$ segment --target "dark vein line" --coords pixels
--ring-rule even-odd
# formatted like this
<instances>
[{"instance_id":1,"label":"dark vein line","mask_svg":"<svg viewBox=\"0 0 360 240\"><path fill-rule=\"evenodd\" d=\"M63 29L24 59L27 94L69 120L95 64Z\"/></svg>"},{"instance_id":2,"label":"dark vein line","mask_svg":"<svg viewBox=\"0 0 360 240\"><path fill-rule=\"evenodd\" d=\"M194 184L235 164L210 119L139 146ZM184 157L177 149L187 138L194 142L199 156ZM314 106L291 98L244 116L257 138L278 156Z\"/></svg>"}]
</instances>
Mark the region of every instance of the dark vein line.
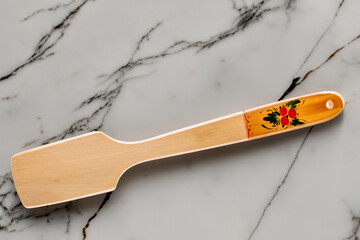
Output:
<instances>
[{"instance_id":1,"label":"dark vein line","mask_svg":"<svg viewBox=\"0 0 360 240\"><path fill-rule=\"evenodd\" d=\"M64 139L68 136L77 133L85 131L96 131L101 129L103 125L105 120L111 109L112 105L120 93L125 83L130 80L135 79L142 78L152 73L148 73L148 74L132 77L126 79L120 82L120 84L114 88L110 90L102 91L101 93L97 93L96 96L100 98L105 103L96 109L88 116L80 119L71 124L69 128L59 134L47 139L42 142L42 145L50 143L55 141ZM93 126L89 125L94 122L98 118L101 120ZM79 108L87 104L82 103ZM93 95L91 102L96 98Z\"/></svg>"},{"instance_id":2,"label":"dark vein line","mask_svg":"<svg viewBox=\"0 0 360 240\"><path fill-rule=\"evenodd\" d=\"M1 98L1 100L11 100L19 96L17 95L19 94L15 94L15 95L4 97Z\"/></svg>"},{"instance_id":3,"label":"dark vein line","mask_svg":"<svg viewBox=\"0 0 360 240\"><path fill-rule=\"evenodd\" d=\"M87 236L87 235L86 231L89 226L90 226L90 222L93 221L94 218L98 215L100 211L109 200L112 193L113 192L110 192L106 194L102 202L97 210L87 221L86 225L84 226L82 232L83 230L83 240L85 240Z\"/></svg>"},{"instance_id":4,"label":"dark vein line","mask_svg":"<svg viewBox=\"0 0 360 240\"><path fill-rule=\"evenodd\" d=\"M341 0L341 2L339 4L335 14L332 19L330 23L323 33L321 35L319 39L318 39L313 47L299 68L298 73L297 71L296 76L303 67L313 53L315 49L316 49L318 45L322 40L325 35L326 35L329 30L333 25L338 14L345 1L346 0Z\"/></svg>"},{"instance_id":5,"label":"dark vein line","mask_svg":"<svg viewBox=\"0 0 360 240\"><path fill-rule=\"evenodd\" d=\"M328 62L340 52L349 45L354 42L360 38L360 34L353 38L353 39L334 51L335 52L332 52L326 60L316 67L310 70L302 77L297 77L293 79L291 84L290 85L279 99L280 100L284 99L287 95L299 85L307 79L310 75L318 70L324 65Z\"/></svg>"},{"instance_id":6,"label":"dark vein line","mask_svg":"<svg viewBox=\"0 0 360 240\"><path fill-rule=\"evenodd\" d=\"M76 1L78 0L71 0L70 2L62 4L59 4L53 7L48 8L40 9L33 13L21 20L23 23L23 21L27 21L29 19L42 12L55 11L60 8L64 8L70 5Z\"/></svg>"},{"instance_id":7,"label":"dark vein line","mask_svg":"<svg viewBox=\"0 0 360 240\"><path fill-rule=\"evenodd\" d=\"M54 47L64 36L67 29L70 25L75 16L79 13L80 9L90 0L85 0L71 11L68 14L61 22L56 25L47 33L41 37L34 50L31 56L23 63L19 65L7 74L0 77L0 81L6 80L14 76L19 71L25 67L35 62L46 59L46 58L54 55L54 52L48 53L48 51Z\"/></svg>"},{"instance_id":8,"label":"dark vein line","mask_svg":"<svg viewBox=\"0 0 360 240\"><path fill-rule=\"evenodd\" d=\"M349 237L345 238L348 240L359 240L359 237L357 235L360 229L360 217L358 217L354 215L352 217L352 222L355 223L352 233Z\"/></svg>"},{"instance_id":9,"label":"dark vein line","mask_svg":"<svg viewBox=\"0 0 360 240\"><path fill-rule=\"evenodd\" d=\"M66 231L66 233L69 233L71 224L71 206L72 208L71 202L68 202L70 203L65 206L67 218Z\"/></svg>"},{"instance_id":10,"label":"dark vein line","mask_svg":"<svg viewBox=\"0 0 360 240\"><path fill-rule=\"evenodd\" d=\"M332 53L325 61L315 68L307 72L304 76L299 83L299 84L301 83L309 77L310 75L311 74L319 69L330 60L342 50L350 44L354 42L355 41L360 38L360 35L358 35L349 42L339 48Z\"/></svg>"},{"instance_id":11,"label":"dark vein line","mask_svg":"<svg viewBox=\"0 0 360 240\"><path fill-rule=\"evenodd\" d=\"M150 34L158 28L163 22L158 22L155 26L150 29L146 34L144 34L138 42L136 47L134 51L133 52L132 56L130 58L129 62L132 62L136 53L139 51L141 46L145 40L149 41L150 39Z\"/></svg>"},{"instance_id":12,"label":"dark vein line","mask_svg":"<svg viewBox=\"0 0 360 240\"><path fill-rule=\"evenodd\" d=\"M316 68L311 70L304 75L304 77L297 77L293 78L291 83L289 86L278 100L282 100L300 84L313 72L317 70L324 64L329 61L332 57L336 55L337 52L341 50L348 45L358 38L359 36L358 37L352 40L344 46L341 47L334 52L330 56L326 61L321 64ZM328 26L321 35L319 39L318 39L313 47L299 68L296 74L297 75L301 70L310 57L318 46L318 45L322 40L329 30L333 25L338 15L340 10L344 4L345 0L341 0L335 13L329 25Z\"/></svg>"},{"instance_id":13,"label":"dark vein line","mask_svg":"<svg viewBox=\"0 0 360 240\"><path fill-rule=\"evenodd\" d=\"M354 213L348 205L346 204L349 209L350 213L352 216L351 221L353 224L353 229L351 233L348 237L347 237L343 239L350 240L359 240L358 234L360 229L360 217L359 217L355 214Z\"/></svg>"},{"instance_id":14,"label":"dark vein line","mask_svg":"<svg viewBox=\"0 0 360 240\"><path fill-rule=\"evenodd\" d=\"M286 7L287 10L292 8L294 6L295 0L288 0L288 4L287 2Z\"/></svg>"},{"instance_id":15,"label":"dark vein line","mask_svg":"<svg viewBox=\"0 0 360 240\"><path fill-rule=\"evenodd\" d=\"M248 240L252 239L253 236L257 230L261 223L268 209L279 193L281 189L286 182L286 181L292 170L298 158L300 152L304 145L304 144L308 137L313 127L310 127L309 131L308 131L303 140L293 160L284 177L282 181L278 186L275 192L263 210L262 214L259 219L255 227L251 233L248 239Z\"/></svg>"}]
</instances>

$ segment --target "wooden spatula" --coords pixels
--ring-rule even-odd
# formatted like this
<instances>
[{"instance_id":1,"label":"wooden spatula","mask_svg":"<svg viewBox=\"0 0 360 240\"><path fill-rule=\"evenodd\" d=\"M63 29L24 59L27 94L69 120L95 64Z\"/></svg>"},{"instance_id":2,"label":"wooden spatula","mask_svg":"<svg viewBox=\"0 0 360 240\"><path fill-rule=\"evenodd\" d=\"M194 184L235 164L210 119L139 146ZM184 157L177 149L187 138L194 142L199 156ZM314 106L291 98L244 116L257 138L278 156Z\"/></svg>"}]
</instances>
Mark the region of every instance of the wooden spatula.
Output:
<instances>
[{"instance_id":1,"label":"wooden spatula","mask_svg":"<svg viewBox=\"0 0 360 240\"><path fill-rule=\"evenodd\" d=\"M93 132L76 137L60 141L39 147L16 154L12 157L11 164L14 181L17 191L23 205L27 208L31 208L54 204L86 197L114 190L121 175L129 168L143 162L207 149L250 140L310 126L330 120L340 114L344 107L344 101L340 94L333 92L320 92L274 103L240 112L195 125L142 141L134 142L124 142L113 139L101 132Z\"/></svg>"}]
</instances>

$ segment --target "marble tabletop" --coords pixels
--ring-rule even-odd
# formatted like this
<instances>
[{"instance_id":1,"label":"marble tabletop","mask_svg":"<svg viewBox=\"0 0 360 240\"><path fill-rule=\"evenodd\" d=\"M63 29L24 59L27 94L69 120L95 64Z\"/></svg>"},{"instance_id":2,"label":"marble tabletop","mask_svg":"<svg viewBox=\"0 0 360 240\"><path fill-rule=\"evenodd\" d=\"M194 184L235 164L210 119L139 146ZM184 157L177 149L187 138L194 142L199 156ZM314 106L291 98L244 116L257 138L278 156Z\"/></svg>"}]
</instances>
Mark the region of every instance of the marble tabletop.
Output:
<instances>
[{"instance_id":1,"label":"marble tabletop","mask_svg":"<svg viewBox=\"0 0 360 240\"><path fill-rule=\"evenodd\" d=\"M137 240L200 239L213 240L299 239L354 240L360 238L360 192L357 187L360 181L359 125L360 62L360 0L274 0L252 1L244 0L148 1L54 0L48 1L2 0L0 6L0 122L0 239L120 239ZM339 117L325 124L259 140L143 164L130 169L121 178L114 192L55 206L28 210L21 205L13 184L10 168L10 160L13 153L99 129L115 139L127 141L139 140L281 99L330 89L340 92L346 100L345 110Z\"/></svg>"}]
</instances>

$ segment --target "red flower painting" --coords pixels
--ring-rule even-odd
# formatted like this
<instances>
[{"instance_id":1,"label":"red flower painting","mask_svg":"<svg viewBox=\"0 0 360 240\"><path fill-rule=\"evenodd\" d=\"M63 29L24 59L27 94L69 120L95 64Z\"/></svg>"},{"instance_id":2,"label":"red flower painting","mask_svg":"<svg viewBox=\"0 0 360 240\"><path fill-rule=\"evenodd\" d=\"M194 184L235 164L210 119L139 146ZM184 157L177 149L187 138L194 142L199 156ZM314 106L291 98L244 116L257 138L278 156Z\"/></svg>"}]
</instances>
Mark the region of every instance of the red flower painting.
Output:
<instances>
[{"instance_id":1,"label":"red flower painting","mask_svg":"<svg viewBox=\"0 0 360 240\"><path fill-rule=\"evenodd\" d=\"M304 124L306 122L304 119L300 119L299 117L299 113L297 111L298 107L304 103L299 100L292 100L294 101L290 101L283 105L278 108L275 108L267 110L268 113L266 117L263 118L264 121L268 122L267 126L263 124L261 126L267 129L272 129L276 128L276 129L280 126L285 129L290 126L296 126Z\"/></svg>"}]
</instances>

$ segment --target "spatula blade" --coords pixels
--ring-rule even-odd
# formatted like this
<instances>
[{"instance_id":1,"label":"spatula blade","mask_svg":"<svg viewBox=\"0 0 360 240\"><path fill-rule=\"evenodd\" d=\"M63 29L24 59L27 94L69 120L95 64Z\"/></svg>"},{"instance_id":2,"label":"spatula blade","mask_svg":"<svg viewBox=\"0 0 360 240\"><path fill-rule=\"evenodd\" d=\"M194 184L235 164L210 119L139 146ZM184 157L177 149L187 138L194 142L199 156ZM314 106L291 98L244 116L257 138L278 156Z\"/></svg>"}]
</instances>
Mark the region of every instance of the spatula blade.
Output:
<instances>
[{"instance_id":1,"label":"spatula blade","mask_svg":"<svg viewBox=\"0 0 360 240\"><path fill-rule=\"evenodd\" d=\"M120 143L110 138L101 132L93 132L81 136L61 141L43 146L19 153L13 156L11 162L11 166L15 185L21 201L26 208L31 208L64 202L115 190L120 175L132 164L124 159L119 167L119 156L117 154L122 147L126 148L127 144Z\"/></svg>"}]
</instances>

